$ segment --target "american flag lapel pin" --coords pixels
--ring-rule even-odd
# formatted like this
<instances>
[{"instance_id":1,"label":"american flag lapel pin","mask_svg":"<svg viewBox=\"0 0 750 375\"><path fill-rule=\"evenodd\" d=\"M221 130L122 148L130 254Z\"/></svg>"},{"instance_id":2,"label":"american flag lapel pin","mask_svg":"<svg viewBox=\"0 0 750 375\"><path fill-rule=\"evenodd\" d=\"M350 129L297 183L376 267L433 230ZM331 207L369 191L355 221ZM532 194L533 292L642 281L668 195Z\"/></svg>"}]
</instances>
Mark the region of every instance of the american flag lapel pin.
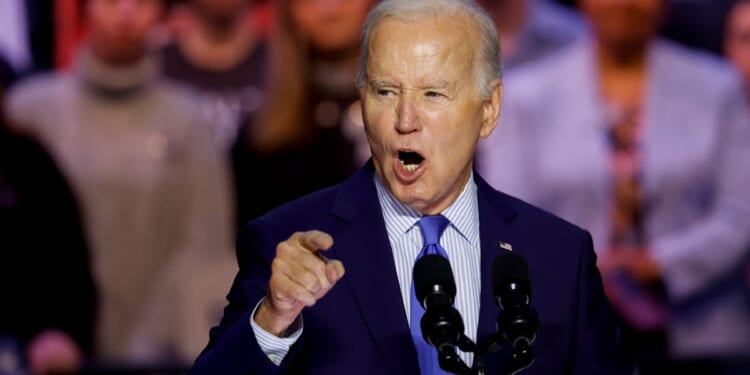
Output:
<instances>
[{"instance_id":1,"label":"american flag lapel pin","mask_svg":"<svg viewBox=\"0 0 750 375\"><path fill-rule=\"evenodd\" d=\"M508 251L512 251L512 245L508 243L501 241L500 240L498 244L500 249L503 249Z\"/></svg>"}]
</instances>

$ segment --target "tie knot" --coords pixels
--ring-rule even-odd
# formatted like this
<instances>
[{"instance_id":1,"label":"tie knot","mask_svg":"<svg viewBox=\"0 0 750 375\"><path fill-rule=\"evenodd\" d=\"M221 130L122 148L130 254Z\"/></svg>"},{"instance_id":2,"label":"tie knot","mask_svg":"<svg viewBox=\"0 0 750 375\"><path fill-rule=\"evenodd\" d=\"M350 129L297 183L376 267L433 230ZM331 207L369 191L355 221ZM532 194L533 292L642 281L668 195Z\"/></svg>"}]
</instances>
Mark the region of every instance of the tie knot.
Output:
<instances>
[{"instance_id":1,"label":"tie knot","mask_svg":"<svg viewBox=\"0 0 750 375\"><path fill-rule=\"evenodd\" d=\"M431 215L429 216L425 216L420 219L418 223L422 233L424 244L424 246L431 245L435 245L439 244L439 239L442 233L449 223L448 219L442 215Z\"/></svg>"}]
</instances>

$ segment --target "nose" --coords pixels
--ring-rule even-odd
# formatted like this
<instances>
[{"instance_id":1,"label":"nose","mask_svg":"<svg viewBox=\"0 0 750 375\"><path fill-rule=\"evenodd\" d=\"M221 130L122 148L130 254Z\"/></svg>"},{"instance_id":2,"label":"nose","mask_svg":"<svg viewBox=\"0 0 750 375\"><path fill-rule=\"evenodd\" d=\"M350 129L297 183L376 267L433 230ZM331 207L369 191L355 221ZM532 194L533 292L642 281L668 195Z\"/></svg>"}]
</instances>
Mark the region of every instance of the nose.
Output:
<instances>
[{"instance_id":1,"label":"nose","mask_svg":"<svg viewBox=\"0 0 750 375\"><path fill-rule=\"evenodd\" d=\"M395 128L399 133L406 134L419 130L419 118L415 100L409 95L403 94L399 100L397 108Z\"/></svg>"}]
</instances>

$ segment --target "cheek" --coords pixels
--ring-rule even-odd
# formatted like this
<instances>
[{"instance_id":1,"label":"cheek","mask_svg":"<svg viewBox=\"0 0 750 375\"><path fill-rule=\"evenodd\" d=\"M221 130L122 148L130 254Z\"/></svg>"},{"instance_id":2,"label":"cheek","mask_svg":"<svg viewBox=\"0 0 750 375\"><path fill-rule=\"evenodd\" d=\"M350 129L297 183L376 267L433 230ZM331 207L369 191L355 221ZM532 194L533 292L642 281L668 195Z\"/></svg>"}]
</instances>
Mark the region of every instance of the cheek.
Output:
<instances>
[{"instance_id":1,"label":"cheek","mask_svg":"<svg viewBox=\"0 0 750 375\"><path fill-rule=\"evenodd\" d=\"M373 153L378 154L382 153L383 146L385 143L385 137L383 129L375 122L371 121L364 126L364 130L367 137L368 142L371 148Z\"/></svg>"},{"instance_id":2,"label":"cheek","mask_svg":"<svg viewBox=\"0 0 750 375\"><path fill-rule=\"evenodd\" d=\"M394 120L393 112L385 105L378 103L366 103L363 109L363 117L365 120L365 130L369 136L379 139L385 138L387 132L393 128Z\"/></svg>"}]
</instances>

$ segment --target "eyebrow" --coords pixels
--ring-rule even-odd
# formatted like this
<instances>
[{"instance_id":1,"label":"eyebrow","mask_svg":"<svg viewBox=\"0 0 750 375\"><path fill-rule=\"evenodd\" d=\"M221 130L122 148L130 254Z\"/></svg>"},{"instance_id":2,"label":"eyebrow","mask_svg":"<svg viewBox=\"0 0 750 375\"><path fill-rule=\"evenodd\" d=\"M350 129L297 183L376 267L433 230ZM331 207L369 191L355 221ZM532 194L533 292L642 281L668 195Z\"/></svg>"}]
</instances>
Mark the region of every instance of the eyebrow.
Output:
<instances>
[{"instance_id":1,"label":"eyebrow","mask_svg":"<svg viewBox=\"0 0 750 375\"><path fill-rule=\"evenodd\" d=\"M369 84L372 86L377 87L396 86L395 84L389 81L377 79L373 80L371 80Z\"/></svg>"},{"instance_id":2,"label":"eyebrow","mask_svg":"<svg viewBox=\"0 0 750 375\"><path fill-rule=\"evenodd\" d=\"M418 86L418 89L445 89L451 86L447 81L440 80L435 82L429 82ZM384 80L376 79L370 81L370 85L376 87L380 87L399 86L394 83L390 81Z\"/></svg>"},{"instance_id":3,"label":"eyebrow","mask_svg":"<svg viewBox=\"0 0 750 375\"><path fill-rule=\"evenodd\" d=\"M449 88L450 84L446 81L440 80L442 81L430 82L419 86L420 89L444 89Z\"/></svg>"}]
</instances>

